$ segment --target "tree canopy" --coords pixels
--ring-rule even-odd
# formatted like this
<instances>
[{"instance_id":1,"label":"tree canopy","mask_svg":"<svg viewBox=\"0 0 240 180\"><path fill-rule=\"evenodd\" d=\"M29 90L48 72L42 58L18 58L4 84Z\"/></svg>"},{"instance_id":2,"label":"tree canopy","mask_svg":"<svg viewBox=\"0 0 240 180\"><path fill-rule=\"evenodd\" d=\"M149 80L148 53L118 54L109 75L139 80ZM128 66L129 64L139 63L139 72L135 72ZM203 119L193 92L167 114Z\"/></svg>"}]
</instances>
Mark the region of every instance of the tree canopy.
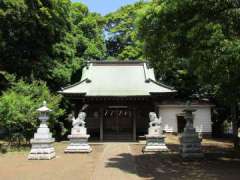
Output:
<instances>
[{"instance_id":1,"label":"tree canopy","mask_svg":"<svg viewBox=\"0 0 240 180\"><path fill-rule=\"evenodd\" d=\"M138 37L137 36L137 30L135 21L138 16L139 11L140 11L148 4L144 1L140 1L132 5L122 6L124 7L122 7L116 11L108 14L105 18L106 18L106 22L105 29L106 37L107 55L111 57L116 57L114 58L124 60L127 59L134 60L138 59L142 59L143 54L142 49L142 44Z\"/></svg>"},{"instance_id":2,"label":"tree canopy","mask_svg":"<svg viewBox=\"0 0 240 180\"><path fill-rule=\"evenodd\" d=\"M51 88L56 89L67 84L71 81L71 77L73 73L80 69L83 59L102 59L105 55L105 46L102 32L104 21L102 17L95 13L90 13L85 5L78 3L71 3L70 0L21 0L17 1L13 0L4 0L0 2L0 50L0 60L1 68L7 72L14 73L19 77L32 77L47 81Z\"/></svg>"},{"instance_id":3,"label":"tree canopy","mask_svg":"<svg viewBox=\"0 0 240 180\"><path fill-rule=\"evenodd\" d=\"M144 53L153 66L157 71L159 78L166 82L169 82L177 88L184 97L212 97L228 106L232 106L235 110L240 97L240 83L239 85L240 76L238 72L240 68L240 29L239 25L240 5L238 1L222 0L154 0L147 10L139 18L139 32L140 36L144 42ZM235 137L236 135L236 127L235 129Z\"/></svg>"}]
</instances>

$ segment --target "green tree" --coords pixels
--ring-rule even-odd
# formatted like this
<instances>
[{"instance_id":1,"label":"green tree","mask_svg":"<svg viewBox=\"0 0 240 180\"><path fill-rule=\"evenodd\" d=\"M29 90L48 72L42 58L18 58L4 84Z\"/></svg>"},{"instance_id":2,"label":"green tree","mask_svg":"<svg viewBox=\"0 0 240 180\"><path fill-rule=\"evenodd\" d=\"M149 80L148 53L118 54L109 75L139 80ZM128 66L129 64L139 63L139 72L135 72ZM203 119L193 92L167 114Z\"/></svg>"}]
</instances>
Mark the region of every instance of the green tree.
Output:
<instances>
[{"instance_id":1,"label":"green tree","mask_svg":"<svg viewBox=\"0 0 240 180\"><path fill-rule=\"evenodd\" d=\"M52 128L57 124L62 122L57 121L59 117L63 115L64 111L60 108L59 109L59 104L61 100L61 96L52 94L49 90L44 82L39 81L35 81L29 84L21 80L19 82L14 82L11 88L4 92L0 99L0 121L1 127L7 128L8 134L8 138L9 142L15 142L16 140L20 142L24 139L28 141L33 135L36 130L37 126L39 122L37 118L38 115L36 111L42 104L44 100L48 100L48 107L54 111L50 115L50 128Z\"/></svg>"},{"instance_id":2,"label":"green tree","mask_svg":"<svg viewBox=\"0 0 240 180\"><path fill-rule=\"evenodd\" d=\"M2 0L0 3L0 50L0 62L3 69L21 76L27 76L38 71L39 67L45 59L51 53L53 45L61 40L71 28L70 15L70 1L66 0L17 0L19 1L11 0Z\"/></svg>"},{"instance_id":3,"label":"green tree","mask_svg":"<svg viewBox=\"0 0 240 180\"><path fill-rule=\"evenodd\" d=\"M154 0L144 14L143 12L139 19L139 33L144 42L144 50L145 54L153 66L157 69L158 75L163 81L169 82L182 92L183 96L191 96L194 94L200 97L212 97L232 108L232 117L234 124L235 147L238 145L237 138L237 122L236 111L240 96L240 86L239 82L240 78L239 72L240 68L240 40L239 36L240 30L239 18L240 13L239 9L240 5L238 1L222 0Z\"/></svg>"},{"instance_id":4,"label":"green tree","mask_svg":"<svg viewBox=\"0 0 240 180\"><path fill-rule=\"evenodd\" d=\"M105 56L105 44L103 36L103 26L104 22L102 17L97 14L89 12L86 6L80 3L73 3L69 0L21 0L17 1L13 0L2 0L0 3L0 68L10 73L15 73L19 79L23 77L29 81L33 79L45 80L52 90L56 90L65 85L71 82L72 75L80 70L84 60L93 58L100 59Z\"/></svg>"},{"instance_id":5,"label":"green tree","mask_svg":"<svg viewBox=\"0 0 240 180\"><path fill-rule=\"evenodd\" d=\"M137 19L138 13L139 11L143 10L147 3L146 4L143 0L132 5L129 5L121 7L120 9L105 16L106 20L106 24L105 28L106 34L106 38L107 52L108 56L118 58L123 60L128 59L134 60L137 59L142 59L142 44L138 37L137 36L137 30L135 22L136 17Z\"/></svg>"},{"instance_id":6,"label":"green tree","mask_svg":"<svg viewBox=\"0 0 240 180\"><path fill-rule=\"evenodd\" d=\"M71 25L71 31L66 33L65 37L59 42L53 45L51 54L46 59L46 64L51 63L46 67L51 67L46 74L47 76L44 80L51 82L47 84L49 84L52 89L58 89L63 86L69 83L74 83L76 78L71 78L77 74L81 74L80 72L84 63L84 61L92 59L103 59L105 56L106 48L103 35L103 28L104 22L103 17L95 13L90 13L85 5L78 3L72 3L70 9ZM43 68L46 69L45 62L43 64ZM77 80L79 80L79 75Z\"/></svg>"},{"instance_id":7,"label":"green tree","mask_svg":"<svg viewBox=\"0 0 240 180\"><path fill-rule=\"evenodd\" d=\"M85 60L96 59L103 59L106 55L106 48L104 40L103 32L103 28L105 24L105 21L103 17L96 13L91 13L86 6L80 3L74 3L72 4L71 13L72 19L74 26L74 35L77 40L76 49L77 47L77 56L80 57L84 58Z\"/></svg>"}]
</instances>

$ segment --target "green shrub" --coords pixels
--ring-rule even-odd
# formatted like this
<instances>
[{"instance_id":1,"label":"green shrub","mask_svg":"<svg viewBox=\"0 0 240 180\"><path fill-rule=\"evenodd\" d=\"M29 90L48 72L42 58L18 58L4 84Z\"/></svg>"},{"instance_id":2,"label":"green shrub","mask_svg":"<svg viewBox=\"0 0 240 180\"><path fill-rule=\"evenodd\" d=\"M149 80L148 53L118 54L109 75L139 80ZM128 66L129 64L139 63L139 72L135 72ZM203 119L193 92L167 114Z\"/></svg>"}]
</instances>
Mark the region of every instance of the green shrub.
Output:
<instances>
[{"instance_id":1,"label":"green shrub","mask_svg":"<svg viewBox=\"0 0 240 180\"><path fill-rule=\"evenodd\" d=\"M0 153L4 153L2 154L7 153L7 146L5 144L1 143L0 144Z\"/></svg>"},{"instance_id":2,"label":"green shrub","mask_svg":"<svg viewBox=\"0 0 240 180\"><path fill-rule=\"evenodd\" d=\"M61 100L61 96L52 94L47 87L45 82L39 81L34 81L30 84L21 80L17 82L14 82L12 86L6 91L3 94L0 98L0 120L1 126L6 128L8 132L8 141L11 143L17 143L18 145L25 140L25 141L29 141L36 129L39 123L37 118L38 114L37 115L36 109L40 107L45 99L46 100L49 108L53 110L53 111L50 115L49 125L51 129L57 121L56 121L64 112L60 107L59 109L59 104Z\"/></svg>"}]
</instances>

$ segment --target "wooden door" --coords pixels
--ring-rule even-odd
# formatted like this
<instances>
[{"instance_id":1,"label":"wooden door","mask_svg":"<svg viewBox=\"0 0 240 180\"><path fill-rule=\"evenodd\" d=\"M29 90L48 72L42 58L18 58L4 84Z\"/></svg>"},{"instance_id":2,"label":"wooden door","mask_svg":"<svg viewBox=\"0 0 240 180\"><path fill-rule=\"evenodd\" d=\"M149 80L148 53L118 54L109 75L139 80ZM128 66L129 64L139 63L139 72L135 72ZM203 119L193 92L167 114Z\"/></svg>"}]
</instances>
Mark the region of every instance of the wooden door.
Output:
<instances>
[{"instance_id":1,"label":"wooden door","mask_svg":"<svg viewBox=\"0 0 240 180\"><path fill-rule=\"evenodd\" d=\"M186 121L183 115L178 115L177 117L177 121L178 133L182 133L184 130L185 124L186 126Z\"/></svg>"},{"instance_id":2,"label":"wooden door","mask_svg":"<svg viewBox=\"0 0 240 180\"><path fill-rule=\"evenodd\" d=\"M128 109L122 109L120 108L114 109L109 108L105 110L104 115L103 127L104 135L104 139L127 139L132 138L132 132L133 125L132 116L132 112Z\"/></svg>"}]
</instances>

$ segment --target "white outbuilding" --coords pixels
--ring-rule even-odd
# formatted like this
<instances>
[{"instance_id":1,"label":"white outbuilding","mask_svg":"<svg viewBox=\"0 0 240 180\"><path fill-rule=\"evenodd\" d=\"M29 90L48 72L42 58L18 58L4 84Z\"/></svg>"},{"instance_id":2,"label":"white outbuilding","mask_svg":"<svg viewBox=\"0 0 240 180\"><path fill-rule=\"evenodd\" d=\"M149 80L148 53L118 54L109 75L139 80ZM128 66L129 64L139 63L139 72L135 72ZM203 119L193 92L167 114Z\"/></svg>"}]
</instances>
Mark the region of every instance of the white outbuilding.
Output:
<instances>
[{"instance_id":1,"label":"white outbuilding","mask_svg":"<svg viewBox=\"0 0 240 180\"><path fill-rule=\"evenodd\" d=\"M164 131L168 133L181 133L183 130L185 126L186 122L183 116L183 110L185 109L186 105L182 102L177 102L176 101L172 102L162 103L157 106L159 116L163 117L162 118ZM205 102L196 102L196 101L192 103L192 107L196 109L196 112L194 112L194 119L193 124L196 129L197 132L204 134L211 134L212 130L212 120L211 122L212 116L212 109L213 105L209 103Z\"/></svg>"}]
</instances>

